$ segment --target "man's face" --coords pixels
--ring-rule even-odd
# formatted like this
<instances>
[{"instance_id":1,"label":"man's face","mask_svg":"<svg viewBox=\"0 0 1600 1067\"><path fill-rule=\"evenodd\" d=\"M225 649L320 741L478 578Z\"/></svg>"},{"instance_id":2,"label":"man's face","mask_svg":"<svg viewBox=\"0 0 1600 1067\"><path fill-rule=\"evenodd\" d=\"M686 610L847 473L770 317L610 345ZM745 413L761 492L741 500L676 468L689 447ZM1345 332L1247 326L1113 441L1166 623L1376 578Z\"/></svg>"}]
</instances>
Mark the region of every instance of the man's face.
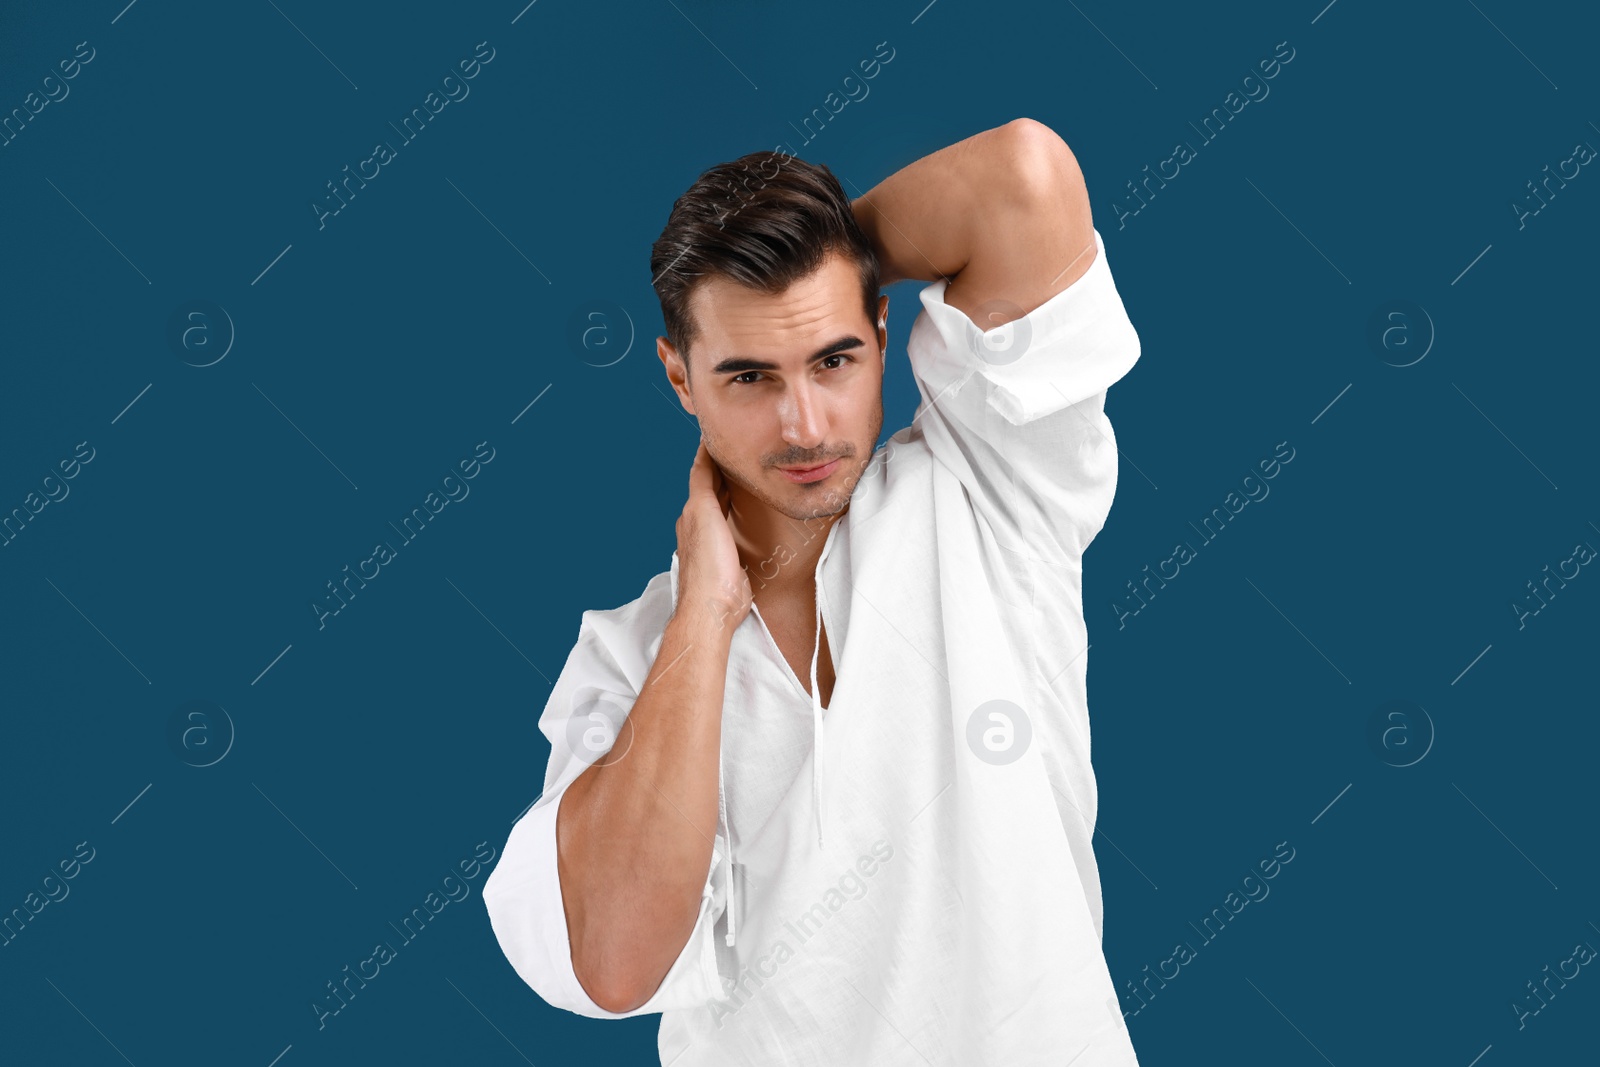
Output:
<instances>
[{"instance_id":1,"label":"man's face","mask_svg":"<svg viewBox=\"0 0 1600 1067\"><path fill-rule=\"evenodd\" d=\"M657 338L658 352L685 408L698 417L707 450L731 483L779 513L800 520L843 512L864 467L871 459L883 422L882 390L888 297L879 296L877 323L868 319L862 305L859 272L843 255L829 255L817 270L774 297L753 291L724 278L712 276L693 292L690 310L699 332L691 346L692 378L686 379L681 357L665 338ZM782 469L831 464L832 470L799 477Z\"/></svg>"}]
</instances>

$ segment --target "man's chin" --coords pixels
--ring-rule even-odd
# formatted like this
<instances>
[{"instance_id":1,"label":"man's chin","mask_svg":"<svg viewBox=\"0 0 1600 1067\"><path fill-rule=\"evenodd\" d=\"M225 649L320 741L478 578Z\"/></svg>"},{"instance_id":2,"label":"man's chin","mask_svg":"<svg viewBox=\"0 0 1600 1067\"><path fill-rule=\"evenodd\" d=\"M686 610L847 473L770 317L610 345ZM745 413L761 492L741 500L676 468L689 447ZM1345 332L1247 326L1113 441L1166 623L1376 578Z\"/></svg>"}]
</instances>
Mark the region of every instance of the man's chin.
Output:
<instances>
[{"instance_id":1,"label":"man's chin","mask_svg":"<svg viewBox=\"0 0 1600 1067\"><path fill-rule=\"evenodd\" d=\"M798 521L810 521L836 516L845 510L849 503L849 499L836 493L832 493L824 497L819 496L815 500L790 502L778 509L789 518Z\"/></svg>"},{"instance_id":2,"label":"man's chin","mask_svg":"<svg viewBox=\"0 0 1600 1067\"><path fill-rule=\"evenodd\" d=\"M774 505L787 517L800 521L836 516L848 507L855 485L855 479L844 477L847 472L841 471L822 482L793 486L782 502Z\"/></svg>"}]
</instances>

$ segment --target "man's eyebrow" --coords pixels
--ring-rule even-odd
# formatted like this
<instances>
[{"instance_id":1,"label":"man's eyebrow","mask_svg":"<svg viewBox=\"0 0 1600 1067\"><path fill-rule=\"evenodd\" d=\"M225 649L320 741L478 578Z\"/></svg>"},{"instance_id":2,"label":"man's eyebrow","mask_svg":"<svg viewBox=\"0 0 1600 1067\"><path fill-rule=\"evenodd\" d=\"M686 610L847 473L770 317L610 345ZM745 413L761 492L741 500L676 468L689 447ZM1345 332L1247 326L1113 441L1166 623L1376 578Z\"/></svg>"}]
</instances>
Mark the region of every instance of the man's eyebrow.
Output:
<instances>
[{"instance_id":1,"label":"man's eyebrow","mask_svg":"<svg viewBox=\"0 0 1600 1067\"><path fill-rule=\"evenodd\" d=\"M753 370L765 371L780 369L778 363L746 357L729 357L718 362L712 369L713 374L730 374ZM841 352L865 346L865 342L852 334L837 339L811 355L806 361L808 365Z\"/></svg>"}]
</instances>

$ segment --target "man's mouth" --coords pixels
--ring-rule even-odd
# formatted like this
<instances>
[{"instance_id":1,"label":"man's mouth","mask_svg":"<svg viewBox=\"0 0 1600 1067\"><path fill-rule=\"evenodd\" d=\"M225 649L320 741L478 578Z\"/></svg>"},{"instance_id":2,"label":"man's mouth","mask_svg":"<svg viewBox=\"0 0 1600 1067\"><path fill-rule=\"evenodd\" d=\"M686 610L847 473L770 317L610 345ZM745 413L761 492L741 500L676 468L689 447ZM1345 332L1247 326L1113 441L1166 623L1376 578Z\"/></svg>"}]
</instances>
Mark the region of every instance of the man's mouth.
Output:
<instances>
[{"instance_id":1,"label":"man's mouth","mask_svg":"<svg viewBox=\"0 0 1600 1067\"><path fill-rule=\"evenodd\" d=\"M782 467L778 468L781 473L792 482L799 483L807 483L819 481L831 475L841 462L842 457L823 464L807 467Z\"/></svg>"}]
</instances>

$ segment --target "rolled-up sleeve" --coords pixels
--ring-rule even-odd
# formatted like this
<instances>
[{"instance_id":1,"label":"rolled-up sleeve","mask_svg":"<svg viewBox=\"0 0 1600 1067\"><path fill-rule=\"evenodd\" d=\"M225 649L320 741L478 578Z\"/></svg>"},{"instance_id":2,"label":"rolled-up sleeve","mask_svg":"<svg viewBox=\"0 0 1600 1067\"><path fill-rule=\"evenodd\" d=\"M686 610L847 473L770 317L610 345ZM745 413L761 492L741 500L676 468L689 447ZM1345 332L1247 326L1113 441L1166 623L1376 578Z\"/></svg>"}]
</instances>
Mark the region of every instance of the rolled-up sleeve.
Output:
<instances>
[{"instance_id":1,"label":"rolled-up sleeve","mask_svg":"<svg viewBox=\"0 0 1600 1067\"><path fill-rule=\"evenodd\" d=\"M908 341L908 357L922 398L915 419L935 456L957 476L1001 543L1014 552L1067 559L1077 556L1104 524L1116 483L1118 450L1104 407L1107 390L1133 367L1140 354L1140 342L1114 283L1101 234L1094 229L1095 258L1082 276L1024 316L984 331L965 312L944 302L947 280L937 280L919 291L924 312L916 319Z\"/></svg>"},{"instance_id":2,"label":"rolled-up sleeve","mask_svg":"<svg viewBox=\"0 0 1600 1067\"><path fill-rule=\"evenodd\" d=\"M727 996L717 968L714 927L726 904L716 873L728 853L723 835L717 834L694 929L656 992L640 1008L617 1014L598 1007L579 982L573 967L557 859L556 821L561 800L569 784L610 748L637 695L604 646L585 611L579 635L538 724L551 746L544 793L513 825L498 862L483 886L483 898L495 937L517 975L550 1005L593 1018L618 1018L700 1006Z\"/></svg>"}]
</instances>

